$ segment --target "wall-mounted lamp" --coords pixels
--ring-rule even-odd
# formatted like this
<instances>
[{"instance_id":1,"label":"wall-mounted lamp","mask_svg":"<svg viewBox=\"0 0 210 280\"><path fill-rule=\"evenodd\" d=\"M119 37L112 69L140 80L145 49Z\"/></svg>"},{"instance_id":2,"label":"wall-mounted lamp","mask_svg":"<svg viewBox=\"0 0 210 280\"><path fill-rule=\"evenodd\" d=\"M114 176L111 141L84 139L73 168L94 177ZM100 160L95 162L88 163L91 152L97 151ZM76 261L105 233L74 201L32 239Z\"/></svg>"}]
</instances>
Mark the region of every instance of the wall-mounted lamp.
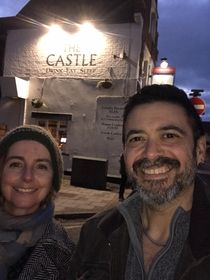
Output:
<instances>
[{"instance_id":1,"label":"wall-mounted lamp","mask_svg":"<svg viewBox=\"0 0 210 280\"><path fill-rule=\"evenodd\" d=\"M104 79L106 80L99 81L97 84L97 88L103 88L108 89L112 87L112 80L110 79Z\"/></svg>"},{"instance_id":2,"label":"wall-mounted lamp","mask_svg":"<svg viewBox=\"0 0 210 280\"><path fill-rule=\"evenodd\" d=\"M108 75L107 73L106 78L98 82L96 87L99 88L110 89L113 85L113 68L111 67L109 68L107 68Z\"/></svg>"},{"instance_id":3,"label":"wall-mounted lamp","mask_svg":"<svg viewBox=\"0 0 210 280\"><path fill-rule=\"evenodd\" d=\"M114 59L118 58L121 59L126 59L127 57L127 55L124 49L125 48L123 48L118 57L118 55L113 55Z\"/></svg>"},{"instance_id":4,"label":"wall-mounted lamp","mask_svg":"<svg viewBox=\"0 0 210 280\"><path fill-rule=\"evenodd\" d=\"M156 66L152 68L152 78L151 83L154 84L169 84L173 85L174 84L174 80L176 69L177 68L169 66L168 62L166 57L162 57L164 58L161 58L160 66Z\"/></svg>"},{"instance_id":5,"label":"wall-mounted lamp","mask_svg":"<svg viewBox=\"0 0 210 280\"><path fill-rule=\"evenodd\" d=\"M46 80L45 78L42 84L40 95L40 97L34 98L31 100L31 105L35 108L40 108L44 105L46 106L43 101L44 86L46 81Z\"/></svg>"},{"instance_id":6,"label":"wall-mounted lamp","mask_svg":"<svg viewBox=\"0 0 210 280\"><path fill-rule=\"evenodd\" d=\"M41 98L33 98L31 102L32 106L35 108L39 108L43 106L43 102Z\"/></svg>"},{"instance_id":7,"label":"wall-mounted lamp","mask_svg":"<svg viewBox=\"0 0 210 280\"><path fill-rule=\"evenodd\" d=\"M168 67L168 62L166 57L162 57L164 58L161 58L160 67L165 69L166 68Z\"/></svg>"}]
</instances>

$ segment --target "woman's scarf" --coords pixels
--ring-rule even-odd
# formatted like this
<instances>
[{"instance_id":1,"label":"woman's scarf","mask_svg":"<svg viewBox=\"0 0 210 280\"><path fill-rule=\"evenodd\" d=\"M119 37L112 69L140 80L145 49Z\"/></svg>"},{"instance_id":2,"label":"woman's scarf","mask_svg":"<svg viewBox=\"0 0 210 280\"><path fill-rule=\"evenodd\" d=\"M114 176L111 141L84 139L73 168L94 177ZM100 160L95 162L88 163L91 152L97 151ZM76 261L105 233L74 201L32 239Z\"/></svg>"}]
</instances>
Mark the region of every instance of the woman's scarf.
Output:
<instances>
[{"instance_id":1,"label":"woman's scarf","mask_svg":"<svg viewBox=\"0 0 210 280\"><path fill-rule=\"evenodd\" d=\"M7 279L7 271L10 266L16 263L29 247L33 247L42 236L45 230L47 225L52 218L54 211L54 207L53 203L49 203L41 208L36 212L30 215L24 216L12 216L5 212L0 206L0 279L2 280Z\"/></svg>"}]
</instances>

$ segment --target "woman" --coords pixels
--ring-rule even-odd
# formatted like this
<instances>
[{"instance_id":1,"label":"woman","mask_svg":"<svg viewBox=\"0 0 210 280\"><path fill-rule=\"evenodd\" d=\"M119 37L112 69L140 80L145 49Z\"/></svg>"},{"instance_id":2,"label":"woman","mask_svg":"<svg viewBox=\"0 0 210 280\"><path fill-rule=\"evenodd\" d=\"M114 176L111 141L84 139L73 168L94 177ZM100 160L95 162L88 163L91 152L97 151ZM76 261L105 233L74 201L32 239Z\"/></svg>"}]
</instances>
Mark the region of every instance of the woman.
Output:
<instances>
[{"instance_id":1,"label":"woman","mask_svg":"<svg viewBox=\"0 0 210 280\"><path fill-rule=\"evenodd\" d=\"M56 193L59 191L62 179L63 169L62 157L57 144L51 135L44 129L38 126L30 125L18 127L8 133L0 142L0 179L1 177L0 196L1 201L0 208L0 279L16 279L20 280L25 279L64 279L70 264L74 245L62 225L54 220L54 208L53 199Z\"/></svg>"}]
</instances>

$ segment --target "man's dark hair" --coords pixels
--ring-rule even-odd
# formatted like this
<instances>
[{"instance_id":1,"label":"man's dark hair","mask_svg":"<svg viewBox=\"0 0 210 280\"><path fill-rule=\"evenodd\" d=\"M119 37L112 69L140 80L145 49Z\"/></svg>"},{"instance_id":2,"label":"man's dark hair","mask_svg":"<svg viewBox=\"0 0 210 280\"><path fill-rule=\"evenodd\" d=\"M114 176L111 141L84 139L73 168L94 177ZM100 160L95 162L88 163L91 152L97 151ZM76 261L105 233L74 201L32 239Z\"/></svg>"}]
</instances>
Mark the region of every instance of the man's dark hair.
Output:
<instances>
[{"instance_id":1,"label":"man's dark hair","mask_svg":"<svg viewBox=\"0 0 210 280\"><path fill-rule=\"evenodd\" d=\"M125 123L129 115L134 108L139 105L145 104L149 104L160 101L161 102L167 102L178 105L183 108L188 117L192 130L195 144L201 136L205 134L201 119L196 110L194 106L184 91L174 86L170 85L152 85L150 86L146 86L141 89L141 91L135 94L129 98L127 103L124 109L123 120L123 127L122 140L125 145Z\"/></svg>"}]
</instances>

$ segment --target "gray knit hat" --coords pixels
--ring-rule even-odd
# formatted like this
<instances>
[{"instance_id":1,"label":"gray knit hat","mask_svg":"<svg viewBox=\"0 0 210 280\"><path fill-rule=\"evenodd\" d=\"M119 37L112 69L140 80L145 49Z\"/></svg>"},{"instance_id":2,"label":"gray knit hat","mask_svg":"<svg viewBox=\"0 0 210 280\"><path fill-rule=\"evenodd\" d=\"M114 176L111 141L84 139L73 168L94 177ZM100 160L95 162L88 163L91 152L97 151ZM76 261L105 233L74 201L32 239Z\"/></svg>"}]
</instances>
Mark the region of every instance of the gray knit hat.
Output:
<instances>
[{"instance_id":1,"label":"gray knit hat","mask_svg":"<svg viewBox=\"0 0 210 280\"><path fill-rule=\"evenodd\" d=\"M51 134L45 129L39 126L33 125L25 125L17 127L15 129L11 130L1 139L0 144L0 158L5 155L12 144L21 140L34 140L42 144L46 147L50 154L52 163L53 175L53 180L52 184L53 188L56 192L58 192L60 188L63 174L63 161L61 153L57 143Z\"/></svg>"}]
</instances>

